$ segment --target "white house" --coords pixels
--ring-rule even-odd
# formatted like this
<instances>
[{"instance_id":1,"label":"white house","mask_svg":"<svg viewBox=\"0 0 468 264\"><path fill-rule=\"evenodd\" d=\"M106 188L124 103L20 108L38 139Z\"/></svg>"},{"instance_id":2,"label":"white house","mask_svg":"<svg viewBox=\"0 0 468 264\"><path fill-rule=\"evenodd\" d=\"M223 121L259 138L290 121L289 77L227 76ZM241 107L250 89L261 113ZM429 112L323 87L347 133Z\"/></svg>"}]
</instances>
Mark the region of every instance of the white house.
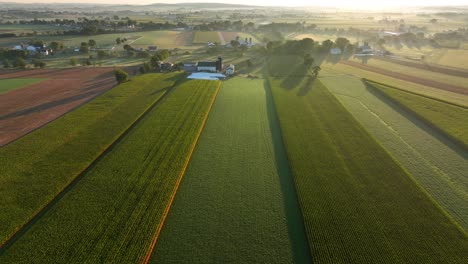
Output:
<instances>
[{"instance_id":1,"label":"white house","mask_svg":"<svg viewBox=\"0 0 468 264\"><path fill-rule=\"evenodd\" d=\"M235 70L235 66L232 64L231 64L227 66L225 70L226 75L230 75L234 74Z\"/></svg>"},{"instance_id":2,"label":"white house","mask_svg":"<svg viewBox=\"0 0 468 264\"><path fill-rule=\"evenodd\" d=\"M331 48L330 50L330 54L335 55L340 55L342 52L340 48Z\"/></svg>"}]
</instances>

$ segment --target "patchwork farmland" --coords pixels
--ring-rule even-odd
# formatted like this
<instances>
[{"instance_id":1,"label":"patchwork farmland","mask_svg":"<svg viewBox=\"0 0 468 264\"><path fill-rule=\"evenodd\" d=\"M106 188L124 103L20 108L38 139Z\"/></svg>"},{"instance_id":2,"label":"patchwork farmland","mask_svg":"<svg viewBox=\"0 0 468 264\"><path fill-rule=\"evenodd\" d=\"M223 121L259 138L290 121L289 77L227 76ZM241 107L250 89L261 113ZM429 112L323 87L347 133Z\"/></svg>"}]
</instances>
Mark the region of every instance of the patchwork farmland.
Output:
<instances>
[{"instance_id":1,"label":"patchwork farmland","mask_svg":"<svg viewBox=\"0 0 468 264\"><path fill-rule=\"evenodd\" d=\"M40 218L28 224L26 232L15 238L15 243L7 245L8 250L0 255L0 262L33 261L41 258L47 262L57 263L110 261L124 263L136 263L150 250L152 241L165 216L165 211L170 202L184 171L209 109L219 86L218 82L200 81L186 81L176 86L126 133L113 146L111 152L106 153L84 172L79 181L61 196L55 198L54 205L43 212Z\"/></svg>"},{"instance_id":2,"label":"patchwork farmland","mask_svg":"<svg viewBox=\"0 0 468 264\"><path fill-rule=\"evenodd\" d=\"M294 87L285 82L283 78L272 77L270 81L291 167L304 217L309 243L314 261L320 263L398 263L438 261L442 262L461 263L465 260L467 243L466 234L436 204L346 110L319 80L297 74L293 70L287 78L299 78ZM281 65L285 57L271 63ZM425 242L421 244L414 244L416 240Z\"/></svg>"},{"instance_id":3,"label":"patchwork farmland","mask_svg":"<svg viewBox=\"0 0 468 264\"><path fill-rule=\"evenodd\" d=\"M194 260L201 263L215 263L219 262L234 263L307 263L311 261L306 238L304 234L301 214L298 208L296 196L288 165L272 100L264 86L264 80L251 80L237 77L225 82L217 98L186 174L177 195L151 259L151 263L188 263Z\"/></svg>"}]
</instances>

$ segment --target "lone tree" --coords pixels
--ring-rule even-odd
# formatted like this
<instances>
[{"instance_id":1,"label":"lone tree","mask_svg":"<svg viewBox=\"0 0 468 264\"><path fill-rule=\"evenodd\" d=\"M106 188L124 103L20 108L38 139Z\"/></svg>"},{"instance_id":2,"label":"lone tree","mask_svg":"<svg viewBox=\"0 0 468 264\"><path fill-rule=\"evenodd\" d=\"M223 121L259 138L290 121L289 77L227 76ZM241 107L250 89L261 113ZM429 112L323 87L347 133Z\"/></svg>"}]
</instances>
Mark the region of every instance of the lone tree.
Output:
<instances>
[{"instance_id":1,"label":"lone tree","mask_svg":"<svg viewBox=\"0 0 468 264\"><path fill-rule=\"evenodd\" d=\"M314 66L312 69L313 75L314 73L314 77L317 77L320 71L321 71L321 67L319 66Z\"/></svg>"},{"instance_id":2,"label":"lone tree","mask_svg":"<svg viewBox=\"0 0 468 264\"><path fill-rule=\"evenodd\" d=\"M314 58L310 56L312 55L309 54L305 54L304 59L304 64L308 70L309 69L310 69L314 62Z\"/></svg>"},{"instance_id":3,"label":"lone tree","mask_svg":"<svg viewBox=\"0 0 468 264\"><path fill-rule=\"evenodd\" d=\"M116 80L116 81L120 84L124 82L128 81L128 73L121 69L116 69L114 72Z\"/></svg>"}]
</instances>

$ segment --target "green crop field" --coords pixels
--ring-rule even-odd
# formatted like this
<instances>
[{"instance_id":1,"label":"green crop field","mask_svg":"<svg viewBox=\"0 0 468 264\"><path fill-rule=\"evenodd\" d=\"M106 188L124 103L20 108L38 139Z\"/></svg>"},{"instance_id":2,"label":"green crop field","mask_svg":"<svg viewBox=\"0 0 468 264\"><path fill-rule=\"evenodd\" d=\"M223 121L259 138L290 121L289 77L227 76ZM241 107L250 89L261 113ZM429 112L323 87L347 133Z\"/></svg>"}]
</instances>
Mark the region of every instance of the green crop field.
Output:
<instances>
[{"instance_id":1,"label":"green crop field","mask_svg":"<svg viewBox=\"0 0 468 264\"><path fill-rule=\"evenodd\" d=\"M417 115L425 121L443 131L448 135L465 146L468 150L468 108L465 108L418 95L376 83L370 82L366 83L378 89L396 102Z\"/></svg>"},{"instance_id":2,"label":"green crop field","mask_svg":"<svg viewBox=\"0 0 468 264\"><path fill-rule=\"evenodd\" d=\"M333 76L328 74L319 78L346 108L372 135L418 182L464 229L468 231L468 182L466 175L468 167L466 151L455 145L449 140L424 122L400 108L391 101L384 97L380 97L365 86L361 79L351 76L337 75Z\"/></svg>"},{"instance_id":3,"label":"green crop field","mask_svg":"<svg viewBox=\"0 0 468 264\"><path fill-rule=\"evenodd\" d=\"M20 261L30 263L39 259L47 263L95 263L99 262L136 263L144 259L147 253L179 179L184 170L214 96L219 86L219 82L194 80L185 82L176 87L127 134L103 157L90 169L74 187L39 219L31 225L29 230L0 255L0 263L14 263ZM126 89L138 89L136 83L130 83Z\"/></svg>"},{"instance_id":4,"label":"green crop field","mask_svg":"<svg viewBox=\"0 0 468 264\"><path fill-rule=\"evenodd\" d=\"M107 92L99 97L40 129L10 144L0 148L0 164L2 164L2 172L0 178L0 209L0 245L43 207L92 162L137 119L159 99L181 76L180 74L171 74L167 75L146 75L138 77Z\"/></svg>"},{"instance_id":5,"label":"green crop field","mask_svg":"<svg viewBox=\"0 0 468 264\"><path fill-rule=\"evenodd\" d=\"M380 68L394 72L400 73L411 76L420 77L426 79L444 83L455 85L468 89L468 83L466 78L454 76L436 72L414 68L414 67L405 66L390 62L376 59L370 59L367 61L367 65L375 67ZM351 61L359 62L359 60L355 59Z\"/></svg>"},{"instance_id":6,"label":"green crop field","mask_svg":"<svg viewBox=\"0 0 468 264\"><path fill-rule=\"evenodd\" d=\"M466 234L445 214L439 208L414 181L345 109L320 81L297 74L298 80L293 87L291 74L284 78L271 78L270 83L279 117L288 156L294 177L303 214L314 263L465 263L468 240ZM269 64L287 65L281 57Z\"/></svg>"},{"instance_id":7,"label":"green crop field","mask_svg":"<svg viewBox=\"0 0 468 264\"><path fill-rule=\"evenodd\" d=\"M22 78L20 79L0 79L0 94L6 93L6 92L26 87L32 84L40 82L46 79L42 78Z\"/></svg>"},{"instance_id":8,"label":"green crop field","mask_svg":"<svg viewBox=\"0 0 468 264\"><path fill-rule=\"evenodd\" d=\"M219 32L215 31L211 31L205 32L198 31L197 33L196 31L193 40L193 44L205 44L209 42L216 42L220 43L221 41L219 36Z\"/></svg>"},{"instance_id":9,"label":"green crop field","mask_svg":"<svg viewBox=\"0 0 468 264\"><path fill-rule=\"evenodd\" d=\"M174 202L153 254L152 263L306 263L311 261L296 196L272 102L264 88L264 81L235 78L225 82L217 98Z\"/></svg>"},{"instance_id":10,"label":"green crop field","mask_svg":"<svg viewBox=\"0 0 468 264\"><path fill-rule=\"evenodd\" d=\"M443 100L464 106L468 106L468 96L438 89L429 87L422 85L398 79L375 73L361 69L351 66L338 63L339 64L322 64L323 71L322 72L322 76L326 75L335 76L347 76L351 75L356 77L369 79L377 81L383 83L387 83L401 88L409 91L421 94L427 96Z\"/></svg>"}]
</instances>

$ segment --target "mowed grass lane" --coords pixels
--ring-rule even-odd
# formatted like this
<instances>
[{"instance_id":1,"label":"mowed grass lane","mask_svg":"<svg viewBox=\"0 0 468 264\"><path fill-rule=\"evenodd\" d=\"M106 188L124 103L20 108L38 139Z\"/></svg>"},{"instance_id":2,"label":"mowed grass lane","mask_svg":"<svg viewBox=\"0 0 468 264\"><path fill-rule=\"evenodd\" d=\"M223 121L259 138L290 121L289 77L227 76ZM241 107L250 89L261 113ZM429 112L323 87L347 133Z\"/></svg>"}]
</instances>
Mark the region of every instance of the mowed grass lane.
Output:
<instances>
[{"instance_id":1,"label":"mowed grass lane","mask_svg":"<svg viewBox=\"0 0 468 264\"><path fill-rule=\"evenodd\" d=\"M262 80L252 80L240 78L234 78L224 83L214 105L176 197L151 259L152 263L311 263L310 255L294 188L277 123L272 102L267 99Z\"/></svg>"},{"instance_id":2,"label":"mowed grass lane","mask_svg":"<svg viewBox=\"0 0 468 264\"><path fill-rule=\"evenodd\" d=\"M219 84L215 81L187 81L176 88L147 115L108 153L85 174L79 183L60 200L21 237L0 255L0 263L33 263L38 261L44 263L137 263L142 261L149 250L151 243L172 195L175 185L183 171L207 113Z\"/></svg>"},{"instance_id":3,"label":"mowed grass lane","mask_svg":"<svg viewBox=\"0 0 468 264\"><path fill-rule=\"evenodd\" d=\"M301 85L287 89L282 87L281 80L272 80L271 85L287 150L304 216L305 224L311 248L314 263L465 263L467 256L468 241L466 236L428 197L415 183L375 141L322 84L318 79L308 88L301 91ZM306 79L302 84L311 81Z\"/></svg>"},{"instance_id":4,"label":"mowed grass lane","mask_svg":"<svg viewBox=\"0 0 468 264\"><path fill-rule=\"evenodd\" d=\"M23 78L21 79L0 79L0 95L4 93L6 93L12 90L14 90L26 87L29 85L45 80L44 78ZM1 76L1 71L0 73L0 78Z\"/></svg>"},{"instance_id":5,"label":"mowed grass lane","mask_svg":"<svg viewBox=\"0 0 468 264\"><path fill-rule=\"evenodd\" d=\"M468 231L468 179L466 175L468 168L468 153L432 127L413 114L409 113L391 100L374 92L366 87L360 78L339 75L335 76L325 75L320 78L322 82L339 100L343 105L366 129L417 181L464 229Z\"/></svg>"},{"instance_id":6,"label":"mowed grass lane","mask_svg":"<svg viewBox=\"0 0 468 264\"><path fill-rule=\"evenodd\" d=\"M156 74L137 77L126 83L116 87L88 103L39 129L0 149L0 162L1 166L0 185L0 239L0 246L71 182L134 122L162 96L183 75L177 74L160 75Z\"/></svg>"},{"instance_id":7,"label":"mowed grass lane","mask_svg":"<svg viewBox=\"0 0 468 264\"><path fill-rule=\"evenodd\" d=\"M400 89L395 88L369 81L365 82L372 88L377 89L404 108L415 114L429 124L441 130L456 141L462 144L468 151L468 108L466 108L440 101L425 97L412 93L407 92Z\"/></svg>"}]
</instances>

